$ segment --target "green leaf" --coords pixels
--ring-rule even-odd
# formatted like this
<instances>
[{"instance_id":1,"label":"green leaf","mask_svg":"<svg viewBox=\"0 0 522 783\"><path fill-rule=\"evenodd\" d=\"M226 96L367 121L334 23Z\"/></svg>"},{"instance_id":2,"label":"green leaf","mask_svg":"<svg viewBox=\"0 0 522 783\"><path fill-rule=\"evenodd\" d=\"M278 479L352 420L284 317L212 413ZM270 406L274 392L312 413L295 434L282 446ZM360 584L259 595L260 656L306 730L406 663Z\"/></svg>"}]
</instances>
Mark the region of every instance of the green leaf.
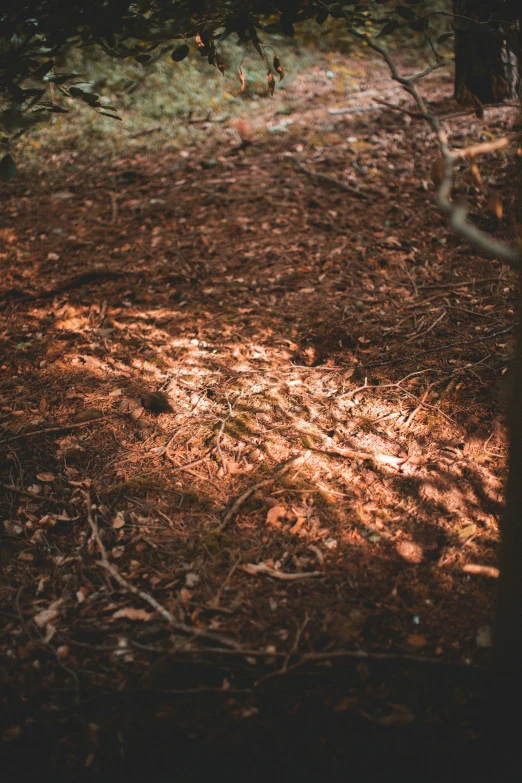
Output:
<instances>
[{"instance_id":1,"label":"green leaf","mask_svg":"<svg viewBox=\"0 0 522 783\"><path fill-rule=\"evenodd\" d=\"M136 61L140 63L141 64L145 64L151 60L151 55L147 54L139 54L135 56Z\"/></svg>"},{"instance_id":2,"label":"green leaf","mask_svg":"<svg viewBox=\"0 0 522 783\"><path fill-rule=\"evenodd\" d=\"M405 6L400 5L395 7L395 11L397 14L408 21L412 21L416 19L416 13L409 8Z\"/></svg>"},{"instance_id":3,"label":"green leaf","mask_svg":"<svg viewBox=\"0 0 522 783\"><path fill-rule=\"evenodd\" d=\"M188 44L183 44L175 49L172 53L171 57L174 62L180 62L188 56L190 50Z\"/></svg>"},{"instance_id":4,"label":"green leaf","mask_svg":"<svg viewBox=\"0 0 522 783\"><path fill-rule=\"evenodd\" d=\"M321 9L317 15L316 20L316 22L320 25L321 25L328 19L329 15L329 11L326 9Z\"/></svg>"},{"instance_id":5,"label":"green leaf","mask_svg":"<svg viewBox=\"0 0 522 783\"><path fill-rule=\"evenodd\" d=\"M0 162L0 179L4 181L8 181L14 177L16 173L16 165L11 155L7 153Z\"/></svg>"},{"instance_id":6,"label":"green leaf","mask_svg":"<svg viewBox=\"0 0 522 783\"><path fill-rule=\"evenodd\" d=\"M263 28L263 32L267 33L268 34L281 34L283 31L281 24L277 23L270 23L272 24L268 24Z\"/></svg>"},{"instance_id":7,"label":"green leaf","mask_svg":"<svg viewBox=\"0 0 522 783\"><path fill-rule=\"evenodd\" d=\"M377 35L376 38L384 37L394 32L400 25L397 20L392 20L387 22Z\"/></svg>"},{"instance_id":8,"label":"green leaf","mask_svg":"<svg viewBox=\"0 0 522 783\"><path fill-rule=\"evenodd\" d=\"M99 111L98 113L103 116L111 118L121 122L122 120L119 116L108 113L103 111Z\"/></svg>"},{"instance_id":9,"label":"green leaf","mask_svg":"<svg viewBox=\"0 0 522 783\"><path fill-rule=\"evenodd\" d=\"M411 29L417 32L423 32L428 26L428 19L424 18L419 18L410 22L408 26Z\"/></svg>"}]
</instances>

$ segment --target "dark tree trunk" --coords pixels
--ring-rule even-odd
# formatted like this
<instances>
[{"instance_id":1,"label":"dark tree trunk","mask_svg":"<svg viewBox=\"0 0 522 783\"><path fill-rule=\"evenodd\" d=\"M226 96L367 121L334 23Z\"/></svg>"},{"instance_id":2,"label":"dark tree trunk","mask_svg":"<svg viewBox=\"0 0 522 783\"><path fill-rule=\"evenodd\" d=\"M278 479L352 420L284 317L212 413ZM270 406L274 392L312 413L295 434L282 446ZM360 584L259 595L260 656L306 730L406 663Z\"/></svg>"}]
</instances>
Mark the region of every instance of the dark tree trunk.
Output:
<instances>
[{"instance_id":1,"label":"dark tree trunk","mask_svg":"<svg viewBox=\"0 0 522 783\"><path fill-rule=\"evenodd\" d=\"M501 0L453 0L455 39L455 96L458 102L464 104L474 103L477 99L482 103L497 103L513 95L512 65L506 61L505 36L504 28L506 20L511 22L512 13Z\"/></svg>"},{"instance_id":2,"label":"dark tree trunk","mask_svg":"<svg viewBox=\"0 0 522 783\"><path fill-rule=\"evenodd\" d=\"M506 497L506 505L501 525L501 545L500 572L495 635L495 673L491 708L492 730L496 736L498 779L505 781L522 780L522 751L520 745L520 714L522 703L522 288L520 308L516 358L514 363L512 397L509 418L510 451L509 462L509 474Z\"/></svg>"}]
</instances>

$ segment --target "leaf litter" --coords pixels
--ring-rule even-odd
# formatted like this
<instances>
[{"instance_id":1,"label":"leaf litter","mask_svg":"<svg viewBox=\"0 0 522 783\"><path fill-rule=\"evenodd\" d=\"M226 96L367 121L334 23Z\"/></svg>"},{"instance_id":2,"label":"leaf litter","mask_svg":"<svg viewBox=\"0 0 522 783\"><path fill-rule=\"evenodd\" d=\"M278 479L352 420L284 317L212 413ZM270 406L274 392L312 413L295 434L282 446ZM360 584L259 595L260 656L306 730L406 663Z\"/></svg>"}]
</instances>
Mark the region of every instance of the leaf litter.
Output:
<instances>
[{"instance_id":1,"label":"leaf litter","mask_svg":"<svg viewBox=\"0 0 522 783\"><path fill-rule=\"evenodd\" d=\"M339 656L412 654L452 665L488 665L497 563L497 530L505 481L504 372L511 359L515 277L495 262L485 263L451 234L434 210L429 167L436 154L421 123L388 110L334 115L328 83L315 94L313 79L296 79L285 95L296 100L288 135L271 135L273 103L240 131L250 144L240 146L222 130L183 154L167 149L160 162L145 149L99 163L96 173L67 159L40 184L20 175L7 184L0 259L3 272L1 418L4 604L8 621L0 637L8 676L29 694L35 676L58 711L72 687L125 691L157 656L200 655L190 680L168 668L171 688L215 688L213 656L224 655L221 639L232 641L259 678L263 666L280 675L310 655L310 667ZM425 708L405 701L413 674L405 685L358 686L342 701L324 685L322 708L339 715L355 710L378 725L408 725ZM492 211L463 168L456 186L469 197L479 225L502 236L507 230L498 202ZM508 204L512 162L507 156L485 162L481 176L506 182L504 204ZM100 568L100 552L85 518L85 490L90 491L102 543L112 571ZM229 663L227 678L239 689L253 686L242 665ZM448 84L433 76L433 100L447 106ZM258 708L229 696L231 713L255 715ZM491 122L500 132L508 127L511 115L498 109ZM76 198L60 198L60 215L43 191L66 192ZM482 123L470 118L465 132L480 140ZM8 741L18 741L18 721L3 727ZM117 188L118 222L106 215ZM332 177L366 198L339 192ZM302 161L302 172L285 155ZM447 121L457 138L460 125Z\"/></svg>"}]
</instances>

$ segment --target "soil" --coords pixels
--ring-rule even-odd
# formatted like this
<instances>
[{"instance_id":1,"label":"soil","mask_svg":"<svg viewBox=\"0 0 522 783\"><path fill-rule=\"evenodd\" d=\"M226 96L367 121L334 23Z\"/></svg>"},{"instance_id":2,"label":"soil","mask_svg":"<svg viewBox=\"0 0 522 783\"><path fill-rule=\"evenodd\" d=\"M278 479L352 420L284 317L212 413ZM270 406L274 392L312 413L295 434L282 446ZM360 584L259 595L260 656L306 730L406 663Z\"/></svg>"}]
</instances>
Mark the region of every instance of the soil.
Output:
<instances>
[{"instance_id":1,"label":"soil","mask_svg":"<svg viewBox=\"0 0 522 783\"><path fill-rule=\"evenodd\" d=\"M255 118L209 129L206 142L186 150L143 151L124 158L81 162L70 149L41 161L41 177L28 167L1 190L2 290L1 471L2 757L8 780L38 777L89 779L207 779L219 770L229 777L374 780L395 773L418 780L486 779L492 765L487 709L498 550L498 525L506 473L504 417L514 336L515 274L494 260L483 260L449 230L436 210L429 170L437 152L421 120L373 103L374 93L395 105L405 100L379 64L369 64L343 114L332 113L333 85L320 66L296 80L284 99L294 103L286 115L274 100ZM503 239L513 235L513 188L521 166L513 151L492 154L480 161L483 188L464 163L456 178L455 197L467 198L475 224ZM517 114L511 107L488 107L482 120L452 105L450 79L433 73L423 85L433 107L448 118L451 142L457 146L510 131ZM171 410L159 408L155 392L166 394ZM503 206L490 208L493 186Z\"/></svg>"}]
</instances>

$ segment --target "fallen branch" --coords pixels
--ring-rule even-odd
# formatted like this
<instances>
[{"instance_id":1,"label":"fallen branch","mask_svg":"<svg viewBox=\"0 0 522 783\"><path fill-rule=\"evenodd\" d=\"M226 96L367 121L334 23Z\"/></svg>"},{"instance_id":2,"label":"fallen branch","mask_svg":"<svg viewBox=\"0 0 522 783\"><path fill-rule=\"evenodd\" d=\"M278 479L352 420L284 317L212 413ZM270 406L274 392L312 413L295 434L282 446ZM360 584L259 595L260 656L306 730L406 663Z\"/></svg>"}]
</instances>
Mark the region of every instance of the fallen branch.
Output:
<instances>
[{"instance_id":1,"label":"fallen branch","mask_svg":"<svg viewBox=\"0 0 522 783\"><path fill-rule=\"evenodd\" d=\"M114 414L98 417L89 421L80 422L37 430L18 434L4 440L0 441L0 446L13 441L29 437L32 437L43 434L60 432L85 427L99 422L108 420L114 417Z\"/></svg>"},{"instance_id":2,"label":"fallen branch","mask_svg":"<svg viewBox=\"0 0 522 783\"><path fill-rule=\"evenodd\" d=\"M123 272L103 269L95 269L84 272L61 284L49 290L33 294L22 294L16 297L16 302L18 303L50 298L58 294L66 292L103 278L111 280L117 280L123 276ZM9 291L3 296L9 296Z\"/></svg>"},{"instance_id":3,"label":"fallen branch","mask_svg":"<svg viewBox=\"0 0 522 783\"><path fill-rule=\"evenodd\" d=\"M174 629L194 639L201 638L220 644L233 649L240 649L240 645L231 640L204 630L194 628L179 621L161 604L149 593L137 588L122 576L114 564L110 563L107 551L102 541L97 523L93 512L94 508L92 504L90 493L84 492L88 522L101 557L99 563L121 587L147 603Z\"/></svg>"},{"instance_id":4,"label":"fallen branch","mask_svg":"<svg viewBox=\"0 0 522 783\"><path fill-rule=\"evenodd\" d=\"M407 115L413 118L418 119L422 116L417 112L412 111L405 108L401 106L396 105L379 98L372 98L377 103L387 107L393 110Z\"/></svg>"},{"instance_id":5,"label":"fallen branch","mask_svg":"<svg viewBox=\"0 0 522 783\"><path fill-rule=\"evenodd\" d=\"M467 564L462 567L462 571L466 573L472 574L481 575L493 578L498 578L500 574L499 569L495 567L476 564Z\"/></svg>"},{"instance_id":6,"label":"fallen branch","mask_svg":"<svg viewBox=\"0 0 522 783\"><path fill-rule=\"evenodd\" d=\"M309 578L324 576L324 573L320 571L305 572L299 573L286 573L270 567L266 563L253 564L249 563L241 566L241 569L247 573L255 576L259 574L264 574L283 581L296 581Z\"/></svg>"},{"instance_id":7,"label":"fallen branch","mask_svg":"<svg viewBox=\"0 0 522 783\"><path fill-rule=\"evenodd\" d=\"M315 172L301 164L299 160L287 152L284 157L293 161L297 167L307 175L313 178L315 178L333 185L348 193L366 201L369 197L364 193L343 183L335 178L321 173Z\"/></svg>"},{"instance_id":8,"label":"fallen branch","mask_svg":"<svg viewBox=\"0 0 522 783\"><path fill-rule=\"evenodd\" d=\"M219 531L223 530L237 512L243 503L254 493L259 489L272 483L278 478L284 475L292 469L301 467L311 454L310 450L305 453L287 463L269 478L251 486L240 495L233 503L225 514L221 523L218 527Z\"/></svg>"},{"instance_id":9,"label":"fallen branch","mask_svg":"<svg viewBox=\"0 0 522 783\"><path fill-rule=\"evenodd\" d=\"M177 465L170 453L168 446L170 445L170 442L164 452L169 461L175 466L170 472L173 473L184 471L188 471L192 468L202 463L212 454L216 451L216 447L209 449L202 457L184 465Z\"/></svg>"},{"instance_id":10,"label":"fallen branch","mask_svg":"<svg viewBox=\"0 0 522 783\"><path fill-rule=\"evenodd\" d=\"M55 502L44 496L41 497L18 488L18 487L0 482L0 487L6 490L14 493L18 495L29 499L34 500L41 502Z\"/></svg>"}]
</instances>

